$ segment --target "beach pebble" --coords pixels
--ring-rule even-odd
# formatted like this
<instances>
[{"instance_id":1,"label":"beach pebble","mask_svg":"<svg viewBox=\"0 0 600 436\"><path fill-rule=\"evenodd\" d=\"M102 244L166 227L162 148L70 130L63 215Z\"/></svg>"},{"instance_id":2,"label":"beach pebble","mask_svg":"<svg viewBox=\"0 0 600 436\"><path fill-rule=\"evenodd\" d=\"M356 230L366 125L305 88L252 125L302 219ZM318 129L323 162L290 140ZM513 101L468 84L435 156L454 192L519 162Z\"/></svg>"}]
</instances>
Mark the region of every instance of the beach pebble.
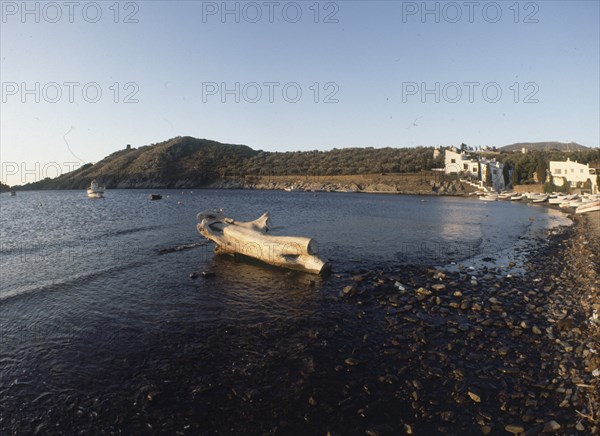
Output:
<instances>
[{"instance_id":1,"label":"beach pebble","mask_svg":"<svg viewBox=\"0 0 600 436\"><path fill-rule=\"evenodd\" d=\"M543 428L543 432L546 433L551 433L559 431L561 429L561 425L557 422L554 420L552 420L545 423Z\"/></svg>"},{"instance_id":2,"label":"beach pebble","mask_svg":"<svg viewBox=\"0 0 600 436\"><path fill-rule=\"evenodd\" d=\"M509 424L505 426L505 430L510 433L515 434L525 433L524 432L525 430L523 426L519 424Z\"/></svg>"},{"instance_id":3,"label":"beach pebble","mask_svg":"<svg viewBox=\"0 0 600 436\"><path fill-rule=\"evenodd\" d=\"M478 389L474 388L469 388L468 392L468 395L474 402L479 403L481 402L481 395Z\"/></svg>"},{"instance_id":4,"label":"beach pebble","mask_svg":"<svg viewBox=\"0 0 600 436\"><path fill-rule=\"evenodd\" d=\"M345 363L350 366L357 366L360 362L356 359L352 357L350 357L345 359Z\"/></svg>"}]
</instances>

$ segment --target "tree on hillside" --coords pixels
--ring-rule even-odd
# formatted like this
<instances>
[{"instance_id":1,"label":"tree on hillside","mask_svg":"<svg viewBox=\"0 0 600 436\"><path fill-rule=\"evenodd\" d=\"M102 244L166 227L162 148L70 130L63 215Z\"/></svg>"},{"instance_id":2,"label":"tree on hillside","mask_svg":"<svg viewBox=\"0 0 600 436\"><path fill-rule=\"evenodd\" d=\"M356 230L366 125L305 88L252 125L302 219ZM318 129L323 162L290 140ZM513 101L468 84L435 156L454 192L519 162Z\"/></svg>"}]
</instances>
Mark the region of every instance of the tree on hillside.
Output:
<instances>
[{"instance_id":1,"label":"tree on hillside","mask_svg":"<svg viewBox=\"0 0 600 436\"><path fill-rule=\"evenodd\" d=\"M505 164L503 168L503 174L504 184L507 188L509 186L511 181L510 174L510 168L508 164Z\"/></svg>"},{"instance_id":2,"label":"tree on hillside","mask_svg":"<svg viewBox=\"0 0 600 436\"><path fill-rule=\"evenodd\" d=\"M512 185L513 187L519 184L520 184L520 167L518 162L517 161L514 165L512 175Z\"/></svg>"},{"instance_id":3,"label":"tree on hillside","mask_svg":"<svg viewBox=\"0 0 600 436\"><path fill-rule=\"evenodd\" d=\"M492 169L490 165L488 163L486 170L486 178L485 183L487 187L489 187L493 186L492 173Z\"/></svg>"}]
</instances>

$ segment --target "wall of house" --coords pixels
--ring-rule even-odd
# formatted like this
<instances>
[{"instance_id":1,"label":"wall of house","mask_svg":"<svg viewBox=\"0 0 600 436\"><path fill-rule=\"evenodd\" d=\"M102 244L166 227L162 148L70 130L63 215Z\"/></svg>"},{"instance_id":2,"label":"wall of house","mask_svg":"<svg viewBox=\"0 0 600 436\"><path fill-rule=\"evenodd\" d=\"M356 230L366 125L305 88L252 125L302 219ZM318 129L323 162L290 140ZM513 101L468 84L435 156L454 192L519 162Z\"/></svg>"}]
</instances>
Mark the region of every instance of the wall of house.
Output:
<instances>
[{"instance_id":1,"label":"wall of house","mask_svg":"<svg viewBox=\"0 0 600 436\"><path fill-rule=\"evenodd\" d=\"M458 152L454 152L450 150L445 150L445 173L447 174L464 172L469 174L474 177L478 177L478 161L471 159L465 155Z\"/></svg>"},{"instance_id":2,"label":"wall of house","mask_svg":"<svg viewBox=\"0 0 600 436\"><path fill-rule=\"evenodd\" d=\"M570 185L572 187L576 186L578 182L584 183L588 180L590 180L592 184L592 193L598 193L598 187L596 183L596 174L594 169L586 165L571 161L568 158L567 161L550 161L549 166L550 174L552 175L554 184L558 186L562 186L565 178Z\"/></svg>"}]
</instances>

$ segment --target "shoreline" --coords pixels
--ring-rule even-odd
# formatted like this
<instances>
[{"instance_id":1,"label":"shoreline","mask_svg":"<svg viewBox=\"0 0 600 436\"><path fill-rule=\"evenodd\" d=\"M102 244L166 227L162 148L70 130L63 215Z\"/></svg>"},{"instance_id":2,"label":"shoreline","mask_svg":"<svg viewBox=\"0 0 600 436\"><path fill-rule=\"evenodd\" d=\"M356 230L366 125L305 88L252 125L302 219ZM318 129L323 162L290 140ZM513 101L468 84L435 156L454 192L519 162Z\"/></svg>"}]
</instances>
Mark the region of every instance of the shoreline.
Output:
<instances>
[{"instance_id":1,"label":"shoreline","mask_svg":"<svg viewBox=\"0 0 600 436\"><path fill-rule=\"evenodd\" d=\"M600 212L586 216L573 216L573 225L550 230L548 242L529 258L524 275L512 277L499 269L489 268L453 272L435 268L413 267L395 271L367 271L348 278L339 298L361 312L373 305L369 318L383 320L384 331L368 353L378 355L377 363L362 371L357 383L378 383L367 376L370 371L380 372L379 383L394 385L379 393L398 408L412 410L413 416L399 416L382 424L391 434L468 433L492 434L548 432L594 434L600 433L600 332L600 281ZM365 362L361 355L369 345L352 349L352 358L359 362ZM365 427L366 434L387 434L370 430ZM345 364L351 374L357 371Z\"/></svg>"},{"instance_id":2,"label":"shoreline","mask_svg":"<svg viewBox=\"0 0 600 436\"><path fill-rule=\"evenodd\" d=\"M173 353L158 365L145 366L134 384L104 394L98 402L81 392L47 414L24 415L11 405L4 424L20 434L48 429L113 432L166 432L184 434L366 434L370 435L423 434L537 434L543 430L563 434L592 434L600 432L598 421L600 357L600 328L591 315L599 312L600 214L570 216L575 223L539 231L549 240L533 246L522 265L458 267L456 271L424 265L402 265L390 258L344 269L326 280L296 272L282 273L281 292L288 299L286 282L316 305L302 316L247 323L238 335L236 320L215 327L226 332L215 336L208 325L206 348L201 341L158 341L154 344ZM234 357L212 369L204 356L231 349ZM37 410L35 394L29 410Z\"/></svg>"}]
</instances>

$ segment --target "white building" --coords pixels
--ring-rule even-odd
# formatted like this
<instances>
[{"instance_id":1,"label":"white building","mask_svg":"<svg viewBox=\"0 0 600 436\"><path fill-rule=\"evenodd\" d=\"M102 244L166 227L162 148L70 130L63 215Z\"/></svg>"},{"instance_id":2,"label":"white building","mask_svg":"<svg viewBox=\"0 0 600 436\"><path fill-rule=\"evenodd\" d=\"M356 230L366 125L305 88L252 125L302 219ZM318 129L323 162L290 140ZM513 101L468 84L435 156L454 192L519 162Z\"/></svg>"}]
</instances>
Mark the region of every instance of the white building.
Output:
<instances>
[{"instance_id":1,"label":"white building","mask_svg":"<svg viewBox=\"0 0 600 436\"><path fill-rule=\"evenodd\" d=\"M591 183L591 193L599 193L599 188L597 184L597 170L589 167L589 164L586 165L571 161L568 158L567 161L549 161L549 170L553 183L557 186L561 186L565 183L574 188L579 184L583 185L585 183L589 180Z\"/></svg>"},{"instance_id":2,"label":"white building","mask_svg":"<svg viewBox=\"0 0 600 436\"><path fill-rule=\"evenodd\" d=\"M491 179L494 190L499 191L507 188L504 179L504 165L494 159L490 160L483 158L473 157L463 152L459 152L453 147L445 150L445 174L462 174L483 182L487 179L487 172L491 170ZM481 175L478 167L481 166Z\"/></svg>"},{"instance_id":3,"label":"white building","mask_svg":"<svg viewBox=\"0 0 600 436\"><path fill-rule=\"evenodd\" d=\"M477 178L479 173L478 169L479 161L476 159L469 156L465 152L458 153L454 147L453 148L445 150L445 174L457 174L463 172Z\"/></svg>"}]
</instances>

